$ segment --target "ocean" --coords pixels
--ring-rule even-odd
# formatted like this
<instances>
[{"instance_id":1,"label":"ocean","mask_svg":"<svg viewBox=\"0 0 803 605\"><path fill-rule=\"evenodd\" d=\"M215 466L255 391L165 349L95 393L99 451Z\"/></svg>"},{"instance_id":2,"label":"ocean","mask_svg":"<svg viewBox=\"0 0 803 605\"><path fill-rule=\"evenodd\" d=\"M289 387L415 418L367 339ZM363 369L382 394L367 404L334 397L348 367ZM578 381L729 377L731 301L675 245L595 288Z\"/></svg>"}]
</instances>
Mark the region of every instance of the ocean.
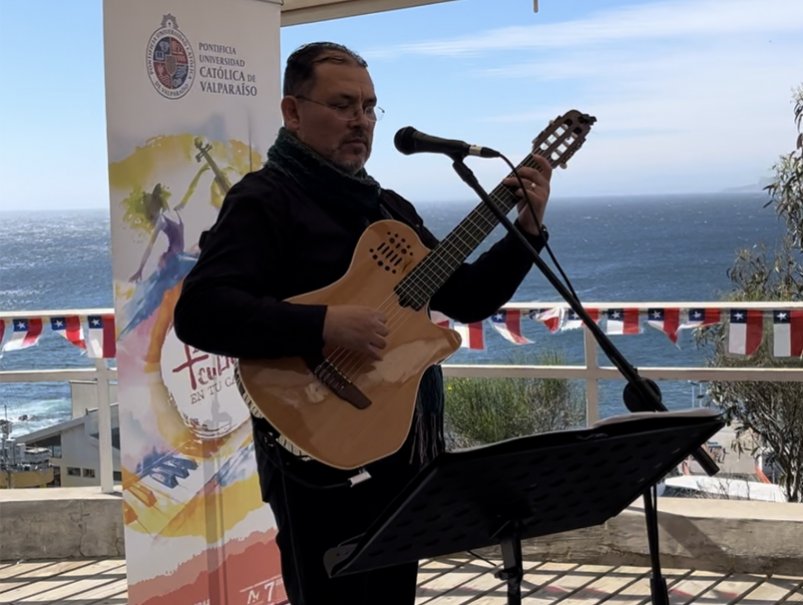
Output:
<instances>
[{"instance_id":1,"label":"ocean","mask_svg":"<svg viewBox=\"0 0 803 605\"><path fill-rule=\"evenodd\" d=\"M711 301L720 299L732 289L727 273L739 249L765 244L772 252L785 231L764 193L719 193L690 195L598 197L551 200L546 217L552 250L582 301ZM0 312L113 307L108 210L0 212ZM583 362L582 331L576 330L551 334L537 322L524 321L524 334L535 343L517 346L503 339L486 322L484 351L459 350L449 361L456 363L536 362L539 352L556 350L570 365ZM69 388L65 383L0 384L0 417L13 421L13 438L70 417ZM684 366L704 365L707 352L696 349L689 331L682 331L677 348L662 333L645 325L642 335L611 336L612 342L635 367L655 365ZM0 370L77 367L93 365L82 352L46 328L38 345L24 350L6 352L0 359ZM474 202L418 205L428 227L438 236L444 236L475 206ZM535 267L511 300L519 302L560 301L561 297ZM661 383L665 404L670 410L690 406L699 392L695 385L679 381ZM603 381L600 412L603 417L627 411L621 402L622 381ZM501 235L501 226L487 241L491 242Z\"/></svg>"}]
</instances>

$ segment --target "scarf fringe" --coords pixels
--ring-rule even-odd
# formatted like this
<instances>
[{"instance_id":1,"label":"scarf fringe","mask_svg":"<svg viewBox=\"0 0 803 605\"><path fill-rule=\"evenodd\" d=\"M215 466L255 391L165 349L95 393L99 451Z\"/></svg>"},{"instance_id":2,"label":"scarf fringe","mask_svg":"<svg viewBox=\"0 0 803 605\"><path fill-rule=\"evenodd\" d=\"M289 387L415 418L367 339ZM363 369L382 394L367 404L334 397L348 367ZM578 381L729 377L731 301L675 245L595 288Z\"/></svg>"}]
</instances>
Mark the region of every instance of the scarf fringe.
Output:
<instances>
[{"instance_id":1,"label":"scarf fringe","mask_svg":"<svg viewBox=\"0 0 803 605\"><path fill-rule=\"evenodd\" d=\"M441 367L437 365L428 369L423 375L419 389L411 432L413 441L410 456L410 463L424 464L432 460L445 450L444 421L444 403L443 380Z\"/></svg>"}]
</instances>

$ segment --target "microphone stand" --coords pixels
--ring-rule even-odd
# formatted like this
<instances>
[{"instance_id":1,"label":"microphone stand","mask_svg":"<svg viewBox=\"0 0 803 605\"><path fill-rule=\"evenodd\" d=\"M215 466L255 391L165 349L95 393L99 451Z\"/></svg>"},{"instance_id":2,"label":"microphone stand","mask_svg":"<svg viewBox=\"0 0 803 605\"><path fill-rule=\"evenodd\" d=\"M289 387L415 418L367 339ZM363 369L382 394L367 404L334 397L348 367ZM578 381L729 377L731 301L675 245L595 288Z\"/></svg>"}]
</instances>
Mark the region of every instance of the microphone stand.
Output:
<instances>
[{"instance_id":1,"label":"microphone stand","mask_svg":"<svg viewBox=\"0 0 803 605\"><path fill-rule=\"evenodd\" d=\"M587 313L581 303L568 289L543 260L527 239L499 209L481 186L473 173L463 162L464 155L455 153L450 156L453 161L453 167L462 180L472 188L510 234L514 235L531 256L534 263L582 321L593 336L605 354L627 381L623 394L624 403L631 412L646 411L668 411L662 402L660 389L654 381L641 377L635 368L630 364L593 319ZM643 493L652 566L651 589L653 605L669 605L667 584L661 573L659 557L658 539L657 509L650 488ZM719 471L718 466L705 450L698 448L692 455L710 477Z\"/></svg>"}]
</instances>

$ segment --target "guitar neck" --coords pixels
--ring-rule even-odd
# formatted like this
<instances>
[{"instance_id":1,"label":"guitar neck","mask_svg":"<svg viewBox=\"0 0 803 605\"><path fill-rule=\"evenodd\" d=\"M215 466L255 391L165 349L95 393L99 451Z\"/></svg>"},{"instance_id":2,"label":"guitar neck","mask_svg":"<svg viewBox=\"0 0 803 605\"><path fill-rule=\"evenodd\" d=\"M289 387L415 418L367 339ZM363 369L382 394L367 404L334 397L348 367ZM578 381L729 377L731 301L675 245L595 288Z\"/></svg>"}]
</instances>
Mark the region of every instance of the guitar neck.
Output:
<instances>
[{"instance_id":1,"label":"guitar neck","mask_svg":"<svg viewBox=\"0 0 803 605\"><path fill-rule=\"evenodd\" d=\"M397 287L402 305L422 308L445 282L492 231L499 223L497 216L485 203L480 203L453 229ZM489 195L492 201L503 214L507 214L520 201L510 188L499 183ZM531 153L517 166L536 167Z\"/></svg>"},{"instance_id":2,"label":"guitar neck","mask_svg":"<svg viewBox=\"0 0 803 605\"><path fill-rule=\"evenodd\" d=\"M446 236L395 288L400 304L418 309L424 307L435 293L490 233L499 223L497 216L483 201ZM534 158L535 154L546 158L552 167L561 166L579 149L596 118L575 110L571 110L553 121L533 142L533 149L508 177L523 167L537 168ZM493 203L505 216L520 200L511 189L500 182L489 195Z\"/></svg>"}]
</instances>

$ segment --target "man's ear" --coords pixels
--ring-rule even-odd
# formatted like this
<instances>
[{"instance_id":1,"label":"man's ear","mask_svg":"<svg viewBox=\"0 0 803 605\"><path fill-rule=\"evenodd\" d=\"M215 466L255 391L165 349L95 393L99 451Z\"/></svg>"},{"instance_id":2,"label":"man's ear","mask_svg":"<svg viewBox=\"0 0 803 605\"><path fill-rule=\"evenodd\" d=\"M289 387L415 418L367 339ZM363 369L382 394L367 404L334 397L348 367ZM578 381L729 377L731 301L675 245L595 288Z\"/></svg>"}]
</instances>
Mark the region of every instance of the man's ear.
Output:
<instances>
[{"instance_id":1,"label":"man's ear","mask_svg":"<svg viewBox=\"0 0 803 605\"><path fill-rule=\"evenodd\" d=\"M295 97L289 96L284 96L281 101L280 106L283 118L284 125L289 131L294 132L298 130L300 123L300 117L298 111L298 103Z\"/></svg>"}]
</instances>

